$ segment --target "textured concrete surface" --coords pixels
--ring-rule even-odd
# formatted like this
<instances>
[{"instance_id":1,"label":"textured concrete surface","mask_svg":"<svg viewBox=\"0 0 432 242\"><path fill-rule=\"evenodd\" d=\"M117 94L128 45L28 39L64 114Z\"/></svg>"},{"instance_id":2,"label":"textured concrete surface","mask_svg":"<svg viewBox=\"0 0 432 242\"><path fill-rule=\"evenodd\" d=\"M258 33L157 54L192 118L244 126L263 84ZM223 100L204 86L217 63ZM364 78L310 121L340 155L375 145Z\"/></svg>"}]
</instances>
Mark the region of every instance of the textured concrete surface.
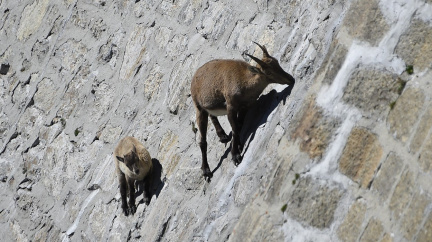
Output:
<instances>
[{"instance_id":1,"label":"textured concrete surface","mask_svg":"<svg viewBox=\"0 0 432 242\"><path fill-rule=\"evenodd\" d=\"M0 1L0 233L5 241L404 241L430 241L432 224L432 153L431 109L432 103L431 63L432 4L430 0L273 1L251 0L235 2L231 1L160 0L142 1L66 0L57 2L48 0ZM247 115L241 139L245 144L242 163L236 168L231 160L229 145L220 144L213 126L209 124L208 141L209 164L215 175L210 183L203 180L200 168L201 156L197 142L195 112L190 95L190 81L196 69L207 61L218 58L250 60L243 53L262 56L254 41L264 44L285 70L296 78L296 86L270 85ZM138 191L136 215L126 217L121 213L119 191L112 158L113 149L121 138L128 135L135 136L147 147L157 168L153 196L149 205L142 203L142 195ZM220 117L221 125L229 132L230 128L226 118Z\"/></svg>"}]
</instances>

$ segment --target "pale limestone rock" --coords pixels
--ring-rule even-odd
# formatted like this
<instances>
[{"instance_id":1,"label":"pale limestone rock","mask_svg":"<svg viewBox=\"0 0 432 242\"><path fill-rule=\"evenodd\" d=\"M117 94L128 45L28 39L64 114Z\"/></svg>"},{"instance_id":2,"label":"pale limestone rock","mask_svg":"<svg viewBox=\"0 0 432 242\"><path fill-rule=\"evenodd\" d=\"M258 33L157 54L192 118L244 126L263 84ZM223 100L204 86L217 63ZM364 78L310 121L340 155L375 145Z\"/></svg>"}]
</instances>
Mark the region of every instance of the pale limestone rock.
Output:
<instances>
[{"instance_id":1,"label":"pale limestone rock","mask_svg":"<svg viewBox=\"0 0 432 242\"><path fill-rule=\"evenodd\" d=\"M27 5L22 14L19 27L17 33L17 39L21 41L27 38L38 30L41 24L47 10L50 0L34 0L32 4Z\"/></svg>"}]
</instances>

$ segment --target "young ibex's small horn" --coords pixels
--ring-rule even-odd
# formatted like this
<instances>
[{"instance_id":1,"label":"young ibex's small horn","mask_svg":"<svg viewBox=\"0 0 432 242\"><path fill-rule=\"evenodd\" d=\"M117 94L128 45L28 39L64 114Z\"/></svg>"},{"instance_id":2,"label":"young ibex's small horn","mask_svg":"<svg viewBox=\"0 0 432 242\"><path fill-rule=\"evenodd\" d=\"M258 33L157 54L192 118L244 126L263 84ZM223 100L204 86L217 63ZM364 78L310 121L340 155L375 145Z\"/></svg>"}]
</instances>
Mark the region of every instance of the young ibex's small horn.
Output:
<instances>
[{"instance_id":1,"label":"young ibex's small horn","mask_svg":"<svg viewBox=\"0 0 432 242\"><path fill-rule=\"evenodd\" d=\"M269 57L271 55L269 55L267 50L266 47L261 45L254 41L253 42L260 47L263 52L263 53L265 57Z\"/></svg>"},{"instance_id":2,"label":"young ibex's small horn","mask_svg":"<svg viewBox=\"0 0 432 242\"><path fill-rule=\"evenodd\" d=\"M262 67L267 66L267 64L258 58L248 54L245 54L248 56L256 62Z\"/></svg>"}]
</instances>

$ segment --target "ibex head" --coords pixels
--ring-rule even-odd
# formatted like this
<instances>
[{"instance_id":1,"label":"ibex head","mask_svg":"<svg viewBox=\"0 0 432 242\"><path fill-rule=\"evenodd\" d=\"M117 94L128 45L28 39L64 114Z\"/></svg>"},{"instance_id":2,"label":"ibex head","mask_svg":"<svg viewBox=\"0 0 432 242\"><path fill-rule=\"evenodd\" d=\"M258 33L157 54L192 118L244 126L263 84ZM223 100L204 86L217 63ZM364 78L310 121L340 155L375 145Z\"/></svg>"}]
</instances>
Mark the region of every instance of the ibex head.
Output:
<instances>
[{"instance_id":1,"label":"ibex head","mask_svg":"<svg viewBox=\"0 0 432 242\"><path fill-rule=\"evenodd\" d=\"M130 171L136 174L139 174L139 158L135 146L133 146L133 149L128 153L123 156L124 157L116 156L116 157L118 160L126 165Z\"/></svg>"},{"instance_id":2,"label":"ibex head","mask_svg":"<svg viewBox=\"0 0 432 242\"><path fill-rule=\"evenodd\" d=\"M293 77L289 74L283 70L279 63L274 57L270 56L265 46L263 46L255 42L254 43L256 44L260 47L263 52L263 57L264 58L260 59L251 55L247 54L246 55L253 59L256 63L257 62L262 73L269 79L271 83L276 83L283 84L294 85L295 81Z\"/></svg>"}]
</instances>

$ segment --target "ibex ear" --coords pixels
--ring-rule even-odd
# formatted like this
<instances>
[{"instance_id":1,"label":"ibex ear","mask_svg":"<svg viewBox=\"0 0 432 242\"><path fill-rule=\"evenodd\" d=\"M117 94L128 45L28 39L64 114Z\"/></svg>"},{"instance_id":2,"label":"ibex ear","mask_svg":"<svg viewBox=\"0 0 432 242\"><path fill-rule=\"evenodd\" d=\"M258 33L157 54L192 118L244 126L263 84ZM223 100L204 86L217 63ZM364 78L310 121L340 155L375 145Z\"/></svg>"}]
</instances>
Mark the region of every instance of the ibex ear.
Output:
<instances>
[{"instance_id":1,"label":"ibex ear","mask_svg":"<svg viewBox=\"0 0 432 242\"><path fill-rule=\"evenodd\" d=\"M118 160L123 163L124 163L124 158L119 156L116 156L117 160Z\"/></svg>"},{"instance_id":2,"label":"ibex ear","mask_svg":"<svg viewBox=\"0 0 432 242\"><path fill-rule=\"evenodd\" d=\"M134 146L133 144L132 153L136 154L137 153L135 145Z\"/></svg>"}]
</instances>

